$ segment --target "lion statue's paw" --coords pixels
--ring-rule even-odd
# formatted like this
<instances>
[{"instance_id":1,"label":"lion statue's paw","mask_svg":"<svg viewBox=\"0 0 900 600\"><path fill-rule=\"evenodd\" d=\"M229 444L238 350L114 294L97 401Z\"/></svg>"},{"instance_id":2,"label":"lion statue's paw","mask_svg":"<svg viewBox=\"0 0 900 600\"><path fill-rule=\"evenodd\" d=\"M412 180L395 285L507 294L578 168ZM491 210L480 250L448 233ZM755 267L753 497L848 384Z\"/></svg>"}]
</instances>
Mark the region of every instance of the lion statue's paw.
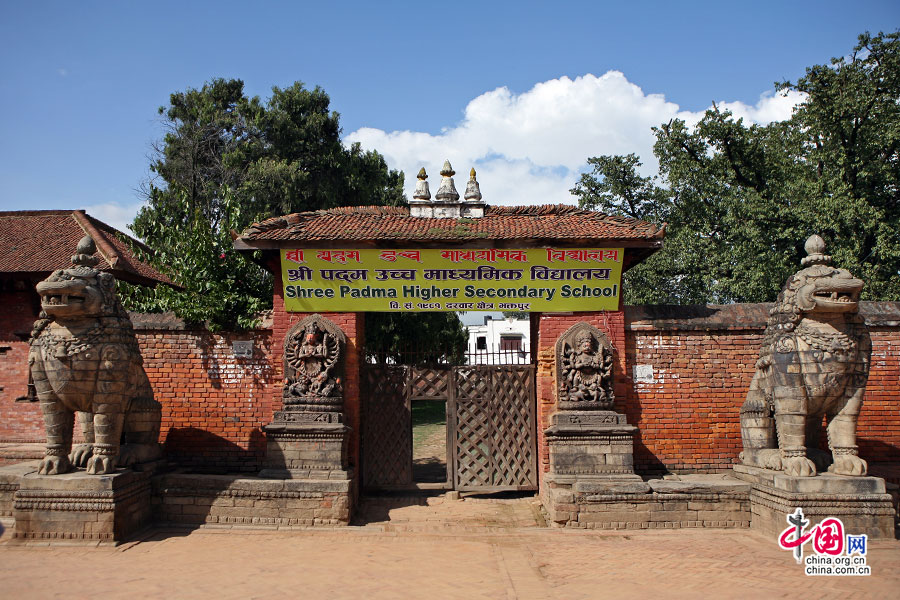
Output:
<instances>
[{"instance_id":1,"label":"lion statue's paw","mask_svg":"<svg viewBox=\"0 0 900 600\"><path fill-rule=\"evenodd\" d=\"M77 444L72 450L69 456L71 463L76 467L86 467L88 459L92 456L93 451L91 444Z\"/></svg>"},{"instance_id":2,"label":"lion statue's paw","mask_svg":"<svg viewBox=\"0 0 900 600\"><path fill-rule=\"evenodd\" d=\"M791 457L782 457L782 467L785 474L797 477L811 477L816 475L816 469L815 465L811 460L804 456L793 456Z\"/></svg>"},{"instance_id":3,"label":"lion statue's paw","mask_svg":"<svg viewBox=\"0 0 900 600\"><path fill-rule=\"evenodd\" d=\"M38 469L38 473L42 475L54 475L66 473L71 470L71 464L67 455L62 455L60 456L45 456L41 462Z\"/></svg>"},{"instance_id":4,"label":"lion statue's paw","mask_svg":"<svg viewBox=\"0 0 900 600\"><path fill-rule=\"evenodd\" d=\"M96 475L109 474L115 472L116 466L116 457L107 455L93 455L88 460L86 469L87 473Z\"/></svg>"},{"instance_id":5,"label":"lion statue's paw","mask_svg":"<svg viewBox=\"0 0 900 600\"><path fill-rule=\"evenodd\" d=\"M867 462L855 455L840 455L835 457L833 465L829 468L829 472L840 475L857 476L864 476L867 472Z\"/></svg>"}]
</instances>

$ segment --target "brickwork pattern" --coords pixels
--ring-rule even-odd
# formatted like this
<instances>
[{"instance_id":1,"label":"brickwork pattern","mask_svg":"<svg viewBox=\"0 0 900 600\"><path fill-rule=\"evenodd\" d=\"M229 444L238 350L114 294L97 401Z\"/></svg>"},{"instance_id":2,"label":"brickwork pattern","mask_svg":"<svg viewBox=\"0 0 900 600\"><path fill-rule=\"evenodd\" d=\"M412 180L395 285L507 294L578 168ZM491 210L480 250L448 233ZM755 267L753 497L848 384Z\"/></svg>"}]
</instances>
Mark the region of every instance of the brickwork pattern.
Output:
<instances>
[{"instance_id":1,"label":"brickwork pattern","mask_svg":"<svg viewBox=\"0 0 900 600\"><path fill-rule=\"evenodd\" d=\"M265 438L260 427L271 421L273 412L281 407L272 402L276 388L280 393L270 331L262 330L253 332L214 334L204 331L138 331L138 338L144 360L144 364L156 398L162 405L161 440L168 460L200 470L256 471L266 452ZM234 356L232 346L233 341L253 341L253 357L239 358Z\"/></svg>"},{"instance_id":2,"label":"brickwork pattern","mask_svg":"<svg viewBox=\"0 0 900 600\"><path fill-rule=\"evenodd\" d=\"M639 494L595 495L551 488L544 493L549 519L554 525L585 529L667 529L690 528L750 528L751 507L748 493L726 493L722 492L682 494L649 493Z\"/></svg>"},{"instance_id":3,"label":"brickwork pattern","mask_svg":"<svg viewBox=\"0 0 900 600\"><path fill-rule=\"evenodd\" d=\"M34 301L35 293L28 291L18 291L9 289L0 292L3 307L0 311L0 389L0 438L5 441L26 442L44 441L44 433L40 409L37 403L25 403L15 401L27 395L28 365L27 360L29 345L22 337L28 335L37 316L37 306Z\"/></svg>"},{"instance_id":4,"label":"brickwork pattern","mask_svg":"<svg viewBox=\"0 0 900 600\"><path fill-rule=\"evenodd\" d=\"M287 526L329 526L349 524L354 492L352 484L349 480L337 481L277 480L208 475L202 476L171 474L155 478L153 483L154 491L152 502L157 522L190 525L212 524L225 525Z\"/></svg>"}]
</instances>

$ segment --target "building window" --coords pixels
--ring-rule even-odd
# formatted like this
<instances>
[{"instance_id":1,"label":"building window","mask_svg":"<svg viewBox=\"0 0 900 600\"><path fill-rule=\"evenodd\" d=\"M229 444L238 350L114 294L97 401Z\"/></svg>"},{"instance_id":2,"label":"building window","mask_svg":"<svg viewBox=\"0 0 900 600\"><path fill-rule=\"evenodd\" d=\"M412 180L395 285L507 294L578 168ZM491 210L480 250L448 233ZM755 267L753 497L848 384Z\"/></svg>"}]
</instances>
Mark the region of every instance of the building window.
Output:
<instances>
[{"instance_id":1,"label":"building window","mask_svg":"<svg viewBox=\"0 0 900 600\"><path fill-rule=\"evenodd\" d=\"M520 351L522 348L522 336L501 335L500 340L500 351Z\"/></svg>"},{"instance_id":2,"label":"building window","mask_svg":"<svg viewBox=\"0 0 900 600\"><path fill-rule=\"evenodd\" d=\"M484 336L478 336L476 339L476 349L479 350L486 350L487 348L487 338Z\"/></svg>"}]
</instances>

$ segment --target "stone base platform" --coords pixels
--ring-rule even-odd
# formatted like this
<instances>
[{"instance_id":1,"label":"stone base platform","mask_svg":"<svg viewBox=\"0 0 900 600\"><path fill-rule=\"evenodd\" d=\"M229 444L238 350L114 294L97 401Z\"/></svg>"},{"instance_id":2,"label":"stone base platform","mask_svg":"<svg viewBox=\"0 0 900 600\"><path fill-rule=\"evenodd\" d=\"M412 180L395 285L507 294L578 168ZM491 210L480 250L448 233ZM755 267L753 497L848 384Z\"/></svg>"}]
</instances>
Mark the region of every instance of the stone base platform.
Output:
<instances>
[{"instance_id":1,"label":"stone base platform","mask_svg":"<svg viewBox=\"0 0 900 600\"><path fill-rule=\"evenodd\" d=\"M23 474L4 473L11 478L18 478L18 486L13 495L13 516L15 520L12 540L19 541L43 540L48 541L120 542L150 524L152 518L150 497L152 472L123 469L114 474L100 476L88 475L83 471L51 476L38 475L34 467Z\"/></svg>"},{"instance_id":2,"label":"stone base platform","mask_svg":"<svg viewBox=\"0 0 900 600\"><path fill-rule=\"evenodd\" d=\"M895 535L895 521L896 515L891 496L887 493L884 480L877 477L853 477L824 473L811 477L792 477L778 471L743 465L735 465L733 469L735 476L752 485L750 496L752 517L751 527L767 535L778 535L789 525L785 518L799 507L810 522L810 528L826 518L833 517L841 519L847 534L866 534L872 539L893 539Z\"/></svg>"},{"instance_id":3,"label":"stone base platform","mask_svg":"<svg viewBox=\"0 0 900 600\"><path fill-rule=\"evenodd\" d=\"M669 476L665 479L644 481L638 476L611 477L572 481L567 476L546 475L542 501L552 526L597 529L651 529L699 527L718 528L748 528L750 524L750 485L727 475L691 475Z\"/></svg>"},{"instance_id":4,"label":"stone base platform","mask_svg":"<svg viewBox=\"0 0 900 600\"><path fill-rule=\"evenodd\" d=\"M36 473L39 468L40 460L32 460L30 461L17 463L0 467L0 518L7 519L13 519L14 503L14 497L20 486L21 480L26 474L32 473Z\"/></svg>"},{"instance_id":5,"label":"stone base platform","mask_svg":"<svg viewBox=\"0 0 900 600\"><path fill-rule=\"evenodd\" d=\"M352 475L343 479L281 478L248 477L244 475L210 475L179 473L160 475L153 482L153 503L156 520L160 523L191 525L214 524L229 525L280 526L335 526L348 525L352 514L356 491Z\"/></svg>"}]
</instances>

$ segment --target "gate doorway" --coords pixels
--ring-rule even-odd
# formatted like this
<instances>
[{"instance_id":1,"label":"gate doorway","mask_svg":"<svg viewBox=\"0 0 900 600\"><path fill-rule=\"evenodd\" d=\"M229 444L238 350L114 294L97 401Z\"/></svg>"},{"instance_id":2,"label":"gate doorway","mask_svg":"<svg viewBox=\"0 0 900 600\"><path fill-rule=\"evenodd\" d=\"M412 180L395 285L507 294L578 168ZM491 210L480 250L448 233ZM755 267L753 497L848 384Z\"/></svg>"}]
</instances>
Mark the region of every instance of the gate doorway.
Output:
<instances>
[{"instance_id":1,"label":"gate doorway","mask_svg":"<svg viewBox=\"0 0 900 600\"><path fill-rule=\"evenodd\" d=\"M509 360L521 361L516 364L474 364L487 362L482 354L467 356L466 365L421 365L365 364L362 368L362 487L367 490L397 490L418 488L445 489L475 492L511 491L532 491L538 488L537 464L535 369L526 352L516 352ZM414 461L413 415L424 415L422 420L438 426L434 408L443 405L446 427L445 479L434 482L437 465Z\"/></svg>"}]
</instances>

